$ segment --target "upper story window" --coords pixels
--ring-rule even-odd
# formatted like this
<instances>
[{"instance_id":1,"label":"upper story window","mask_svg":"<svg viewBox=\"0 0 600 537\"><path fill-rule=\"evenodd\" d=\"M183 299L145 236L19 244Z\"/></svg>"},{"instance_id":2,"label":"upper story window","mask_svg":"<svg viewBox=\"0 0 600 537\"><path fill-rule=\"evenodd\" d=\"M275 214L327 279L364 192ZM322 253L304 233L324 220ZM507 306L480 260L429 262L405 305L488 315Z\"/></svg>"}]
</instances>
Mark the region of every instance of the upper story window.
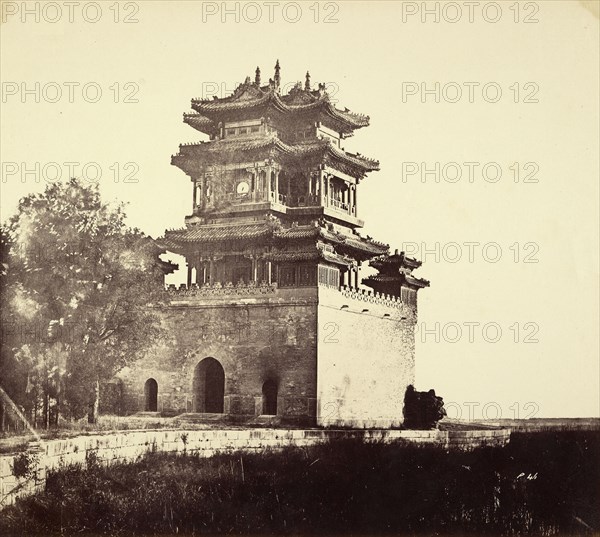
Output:
<instances>
[{"instance_id":1,"label":"upper story window","mask_svg":"<svg viewBox=\"0 0 600 537\"><path fill-rule=\"evenodd\" d=\"M338 146L339 147L340 142L339 137L336 136L328 132L326 132L321 129L319 129L319 136L322 138L327 139L334 143L334 145Z\"/></svg>"},{"instance_id":2,"label":"upper story window","mask_svg":"<svg viewBox=\"0 0 600 537\"><path fill-rule=\"evenodd\" d=\"M261 124L257 122L247 121L246 122L232 123L226 124L225 129L225 137L244 136L253 133L259 133L261 130Z\"/></svg>"}]
</instances>

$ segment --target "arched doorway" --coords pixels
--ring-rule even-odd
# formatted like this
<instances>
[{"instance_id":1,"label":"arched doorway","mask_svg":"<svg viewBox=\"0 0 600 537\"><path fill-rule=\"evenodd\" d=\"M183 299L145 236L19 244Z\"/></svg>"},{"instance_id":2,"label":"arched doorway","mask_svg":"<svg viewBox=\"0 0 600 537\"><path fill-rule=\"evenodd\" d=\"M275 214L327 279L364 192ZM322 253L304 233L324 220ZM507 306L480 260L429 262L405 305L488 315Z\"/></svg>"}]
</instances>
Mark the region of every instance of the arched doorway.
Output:
<instances>
[{"instance_id":1,"label":"arched doorway","mask_svg":"<svg viewBox=\"0 0 600 537\"><path fill-rule=\"evenodd\" d=\"M277 384L272 380L268 380L263 384L262 391L263 395L262 404L262 415L277 415L277 397L278 391Z\"/></svg>"},{"instance_id":2,"label":"arched doorway","mask_svg":"<svg viewBox=\"0 0 600 537\"><path fill-rule=\"evenodd\" d=\"M145 383L144 387L145 401L145 411L156 412L157 410L158 385L156 380L150 377Z\"/></svg>"},{"instance_id":3,"label":"arched doorway","mask_svg":"<svg viewBox=\"0 0 600 537\"><path fill-rule=\"evenodd\" d=\"M219 362L213 358L209 357L199 362L195 369L193 386L194 396L194 411L201 413L224 413L224 388L225 378L223 368Z\"/></svg>"}]
</instances>

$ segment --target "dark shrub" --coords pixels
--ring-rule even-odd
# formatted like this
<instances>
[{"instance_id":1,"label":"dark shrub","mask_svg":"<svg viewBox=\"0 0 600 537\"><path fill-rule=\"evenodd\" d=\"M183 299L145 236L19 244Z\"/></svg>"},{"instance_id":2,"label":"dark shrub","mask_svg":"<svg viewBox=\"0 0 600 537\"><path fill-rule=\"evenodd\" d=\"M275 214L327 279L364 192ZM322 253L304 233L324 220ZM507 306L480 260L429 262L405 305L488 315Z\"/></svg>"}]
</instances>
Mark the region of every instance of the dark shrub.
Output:
<instances>
[{"instance_id":1,"label":"dark shrub","mask_svg":"<svg viewBox=\"0 0 600 537\"><path fill-rule=\"evenodd\" d=\"M437 427L437 424L446 414L442 397L436 396L435 391L432 389L427 392L420 392L416 391L413 385L409 385L406 390L404 404L404 427L408 429L433 429Z\"/></svg>"}]
</instances>

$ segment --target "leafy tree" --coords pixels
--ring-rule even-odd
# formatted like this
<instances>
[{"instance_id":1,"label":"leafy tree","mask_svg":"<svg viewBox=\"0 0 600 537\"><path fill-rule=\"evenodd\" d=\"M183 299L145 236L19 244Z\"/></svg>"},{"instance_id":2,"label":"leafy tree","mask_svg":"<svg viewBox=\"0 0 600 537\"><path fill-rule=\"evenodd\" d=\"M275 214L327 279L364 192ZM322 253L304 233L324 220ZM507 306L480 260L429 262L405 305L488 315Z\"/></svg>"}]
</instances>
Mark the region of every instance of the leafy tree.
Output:
<instances>
[{"instance_id":1,"label":"leafy tree","mask_svg":"<svg viewBox=\"0 0 600 537\"><path fill-rule=\"evenodd\" d=\"M17 345L13 347L15 360L28 371L28 389L43 394L45 423L49 422L49 397L53 398L72 417L79 418L87 412L90 423L97 420L100 384L140 357L164 335L156 308L166 300L161 280L168 266L158 258L161 251L153 241L138 230L127 228L122 204L114 205L102 202L97 185L86 185L74 178L68 182L49 185L42 194L33 194L21 199L17 212L6 225L9 247L3 286L4 298L10 312L6 314L17 328Z\"/></svg>"}]
</instances>

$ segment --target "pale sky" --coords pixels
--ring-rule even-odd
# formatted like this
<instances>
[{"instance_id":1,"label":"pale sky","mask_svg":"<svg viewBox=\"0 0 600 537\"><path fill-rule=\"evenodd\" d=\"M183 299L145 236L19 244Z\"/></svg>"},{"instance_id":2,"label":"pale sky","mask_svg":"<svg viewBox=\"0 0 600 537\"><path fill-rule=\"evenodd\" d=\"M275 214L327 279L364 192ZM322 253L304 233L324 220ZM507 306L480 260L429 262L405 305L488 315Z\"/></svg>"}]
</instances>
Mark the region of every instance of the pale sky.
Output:
<instances>
[{"instance_id":1,"label":"pale sky","mask_svg":"<svg viewBox=\"0 0 600 537\"><path fill-rule=\"evenodd\" d=\"M192 206L190 180L169 162L180 144L205 138L181 121L193 97L206 96L212 86L224 97L260 65L264 81L272 76L274 62L280 59L283 84L302 80L309 69L313 83L326 82L340 106L370 115L372 125L345 142L346 149L378 159L382 168L362 181L358 195L359 216L367 222L362 232L425 260L417 275L431 280L431 287L419 293L419 332L417 336L417 389L433 388L446 399L450 416L481 417L484 405L488 417L527 417L600 416L598 325L599 32L597 4L554 0L528 3L500 2L501 12L483 0L470 15L468 4L425 2L432 13L422 22L422 2L280 2L271 6L273 22L269 21L269 3L207 2L195 2L121 2L118 17L113 2L100 2L102 14L84 2L73 8L71 23L65 2L56 2L63 12L36 2L23 3L39 11L39 23L31 13L22 20L22 2L4 2L1 43L2 109L1 117L2 221L13 212L20 196L45 188L42 167L56 161L66 180L69 162L77 162L76 175L81 175L84 163L99 163L103 196L129 202L129 223L158 238L166 228L181 227ZM455 183L401 172L425 164L430 168L459 162L464 175ZM438 81L443 95L438 103L432 93L421 103L421 82L433 90ZM503 175L495 184L482 178L484 164L491 180L499 167ZM124 177L131 171L138 182L124 184ZM21 177L21 169L35 170L38 162L40 171ZM456 167L446 166L447 177L454 178ZM46 174L53 178L57 167L46 166ZM522 183L530 171L537 183ZM469 165L475 168L473 183L468 180ZM232 11L222 22L222 5ZM139 22L122 23L127 15ZM22 83L33 92L24 95ZM88 178L96 166L87 166Z\"/></svg>"}]
</instances>

